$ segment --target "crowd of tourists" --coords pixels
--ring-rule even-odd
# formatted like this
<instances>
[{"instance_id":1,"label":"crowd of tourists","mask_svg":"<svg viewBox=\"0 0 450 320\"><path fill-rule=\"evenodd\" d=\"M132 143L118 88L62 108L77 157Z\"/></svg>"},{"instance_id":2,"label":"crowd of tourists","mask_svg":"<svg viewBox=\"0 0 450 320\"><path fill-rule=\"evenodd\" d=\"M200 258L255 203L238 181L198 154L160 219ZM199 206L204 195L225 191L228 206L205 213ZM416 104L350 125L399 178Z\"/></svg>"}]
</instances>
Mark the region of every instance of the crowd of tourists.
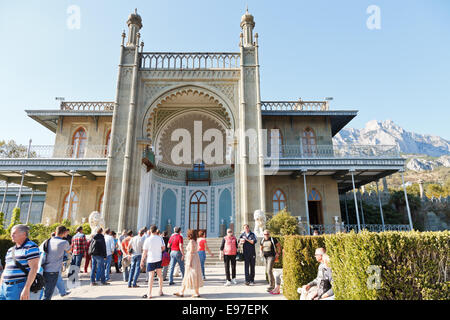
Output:
<instances>
[{"instance_id":1,"label":"crowd of tourists","mask_svg":"<svg viewBox=\"0 0 450 320\"><path fill-rule=\"evenodd\" d=\"M19 300L36 299L51 300L56 288L61 296L70 295L62 278L63 271L67 271L68 281L75 281L83 271L87 273L90 264L90 286L110 285L112 267L122 275L129 288L137 288L139 275L145 272L148 289L143 298L152 299L154 279L158 279L159 296L163 296L163 282L168 281L168 286L175 285L174 274L180 272L182 279L179 289L173 295L183 297L187 289L194 291L192 297L200 297L200 290L206 280L205 267L206 253L215 256L209 249L204 231L187 230L188 243L185 250L181 227L174 227L174 233L169 237L167 230L161 233L156 226L140 229L135 236L131 230L123 230L119 236L112 230L99 227L90 235L85 235L81 226L76 229L76 233L72 238L67 228L59 225L50 238L44 241L39 247L28 238L29 228L25 225L15 225L11 231L11 237L15 245L7 251L4 268L0 265L1 279L0 300ZM226 280L224 286L237 285L236 274L236 260L244 261L245 286L255 285L255 273L257 238L248 225L244 225L244 231L237 238L231 229L227 229L227 235L223 237L219 252L220 259L224 262ZM316 259L320 264L317 278L300 289L301 299L332 299L331 274L328 257L322 247L316 250ZM269 285L266 290L271 294L280 294L282 273L274 274L274 265L281 255L281 247L276 238L271 237L269 231L265 230L264 235L259 244L260 257L265 260L265 269Z\"/></svg>"}]
</instances>

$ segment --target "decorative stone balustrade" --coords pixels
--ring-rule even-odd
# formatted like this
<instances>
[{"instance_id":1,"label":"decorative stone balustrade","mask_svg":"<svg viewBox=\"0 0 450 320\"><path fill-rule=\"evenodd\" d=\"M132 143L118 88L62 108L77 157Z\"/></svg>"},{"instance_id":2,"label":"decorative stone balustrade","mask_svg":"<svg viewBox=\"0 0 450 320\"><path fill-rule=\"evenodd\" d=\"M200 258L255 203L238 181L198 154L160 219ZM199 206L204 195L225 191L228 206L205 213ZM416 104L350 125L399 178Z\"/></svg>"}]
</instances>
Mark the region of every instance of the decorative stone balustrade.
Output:
<instances>
[{"instance_id":1,"label":"decorative stone balustrade","mask_svg":"<svg viewBox=\"0 0 450 320\"><path fill-rule=\"evenodd\" d=\"M271 153L270 146L268 146L268 158L274 159L281 158L293 159L302 158L308 159L311 158L400 158L398 147L394 145L323 145L303 146L299 143L298 145L283 145L279 146L279 152Z\"/></svg>"},{"instance_id":2,"label":"decorative stone balustrade","mask_svg":"<svg viewBox=\"0 0 450 320\"><path fill-rule=\"evenodd\" d=\"M66 110L87 111L113 111L114 109L114 102L61 102L60 106L61 110Z\"/></svg>"},{"instance_id":3,"label":"decorative stone balustrade","mask_svg":"<svg viewBox=\"0 0 450 320\"><path fill-rule=\"evenodd\" d=\"M141 56L140 69L159 70L172 70L195 69L234 69L240 67L240 53L202 53L198 52L188 53L184 53L154 52L149 53L142 53Z\"/></svg>"},{"instance_id":4,"label":"decorative stone balustrade","mask_svg":"<svg viewBox=\"0 0 450 320\"><path fill-rule=\"evenodd\" d=\"M261 101L261 111L329 111L329 105L328 101L304 101L301 100L297 101Z\"/></svg>"},{"instance_id":5,"label":"decorative stone balustrade","mask_svg":"<svg viewBox=\"0 0 450 320\"><path fill-rule=\"evenodd\" d=\"M16 152L0 153L0 158L6 158L19 159L32 158L30 159L39 158L45 159L58 158L62 158L60 159L69 158L75 159L78 158L107 158L107 145L88 145L84 147L76 147L72 145L55 146L51 145L31 145L29 152L26 150L21 150L21 152Z\"/></svg>"}]
</instances>

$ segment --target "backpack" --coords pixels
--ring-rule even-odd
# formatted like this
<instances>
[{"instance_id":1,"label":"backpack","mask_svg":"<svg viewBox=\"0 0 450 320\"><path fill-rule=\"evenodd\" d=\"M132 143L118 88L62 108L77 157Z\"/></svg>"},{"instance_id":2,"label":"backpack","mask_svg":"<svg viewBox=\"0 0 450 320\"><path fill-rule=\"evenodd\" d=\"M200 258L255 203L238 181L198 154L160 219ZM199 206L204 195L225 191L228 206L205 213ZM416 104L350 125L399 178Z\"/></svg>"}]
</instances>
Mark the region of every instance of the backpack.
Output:
<instances>
[{"instance_id":1,"label":"backpack","mask_svg":"<svg viewBox=\"0 0 450 320\"><path fill-rule=\"evenodd\" d=\"M270 237L270 238L272 245L272 252L275 256L277 252L276 251L276 247L272 237ZM260 242L261 247L262 246L265 240L263 237Z\"/></svg>"},{"instance_id":2,"label":"backpack","mask_svg":"<svg viewBox=\"0 0 450 320\"><path fill-rule=\"evenodd\" d=\"M92 238L89 245L88 254L92 256L92 255L94 252L96 244L96 240L93 238Z\"/></svg>"},{"instance_id":3,"label":"backpack","mask_svg":"<svg viewBox=\"0 0 450 320\"><path fill-rule=\"evenodd\" d=\"M164 267L169 265L170 261L170 256L168 252L164 251L162 254L162 261L161 266Z\"/></svg>"}]
</instances>

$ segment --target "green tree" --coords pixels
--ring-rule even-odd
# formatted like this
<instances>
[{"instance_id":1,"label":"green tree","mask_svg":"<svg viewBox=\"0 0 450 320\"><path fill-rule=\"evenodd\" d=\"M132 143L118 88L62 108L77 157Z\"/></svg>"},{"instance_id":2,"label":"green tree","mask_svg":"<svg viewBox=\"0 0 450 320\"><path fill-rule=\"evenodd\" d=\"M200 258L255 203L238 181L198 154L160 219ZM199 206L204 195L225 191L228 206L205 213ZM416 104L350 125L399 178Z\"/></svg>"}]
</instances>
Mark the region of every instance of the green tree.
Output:
<instances>
[{"instance_id":1,"label":"green tree","mask_svg":"<svg viewBox=\"0 0 450 320\"><path fill-rule=\"evenodd\" d=\"M11 229L16 225L21 224L20 219L20 209L19 207L15 207L13 210L12 216L11 218L11 222L8 228L7 229L7 233L9 234L11 233Z\"/></svg>"},{"instance_id":2,"label":"green tree","mask_svg":"<svg viewBox=\"0 0 450 320\"><path fill-rule=\"evenodd\" d=\"M0 141L0 157L7 158L26 158L27 156L27 146L22 145L18 144L13 140L11 140L7 142L3 141Z\"/></svg>"},{"instance_id":3,"label":"green tree","mask_svg":"<svg viewBox=\"0 0 450 320\"><path fill-rule=\"evenodd\" d=\"M285 207L284 209L280 211L269 220L266 225L268 230L275 235L294 235L299 234L298 225L298 220L289 213Z\"/></svg>"}]
</instances>

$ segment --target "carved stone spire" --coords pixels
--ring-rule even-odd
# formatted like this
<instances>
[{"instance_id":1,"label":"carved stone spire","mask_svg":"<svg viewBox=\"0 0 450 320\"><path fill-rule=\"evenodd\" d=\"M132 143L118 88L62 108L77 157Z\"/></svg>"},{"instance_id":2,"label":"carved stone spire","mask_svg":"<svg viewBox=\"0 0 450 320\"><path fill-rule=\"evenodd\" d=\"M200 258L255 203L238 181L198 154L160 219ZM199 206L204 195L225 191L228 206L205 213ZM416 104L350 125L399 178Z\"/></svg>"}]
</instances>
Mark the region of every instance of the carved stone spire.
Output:
<instances>
[{"instance_id":1,"label":"carved stone spire","mask_svg":"<svg viewBox=\"0 0 450 320\"><path fill-rule=\"evenodd\" d=\"M137 13L137 9L135 9L135 12L130 14L127 21L128 28L129 28L128 32L128 36L127 47L135 47L139 45L138 42L137 35L142 27L142 20L141 16Z\"/></svg>"},{"instance_id":2,"label":"carved stone spire","mask_svg":"<svg viewBox=\"0 0 450 320\"><path fill-rule=\"evenodd\" d=\"M243 45L244 47L253 46L253 30L255 26L254 17L248 12L248 8L247 7L246 13L242 16L240 25L243 31Z\"/></svg>"}]
</instances>

